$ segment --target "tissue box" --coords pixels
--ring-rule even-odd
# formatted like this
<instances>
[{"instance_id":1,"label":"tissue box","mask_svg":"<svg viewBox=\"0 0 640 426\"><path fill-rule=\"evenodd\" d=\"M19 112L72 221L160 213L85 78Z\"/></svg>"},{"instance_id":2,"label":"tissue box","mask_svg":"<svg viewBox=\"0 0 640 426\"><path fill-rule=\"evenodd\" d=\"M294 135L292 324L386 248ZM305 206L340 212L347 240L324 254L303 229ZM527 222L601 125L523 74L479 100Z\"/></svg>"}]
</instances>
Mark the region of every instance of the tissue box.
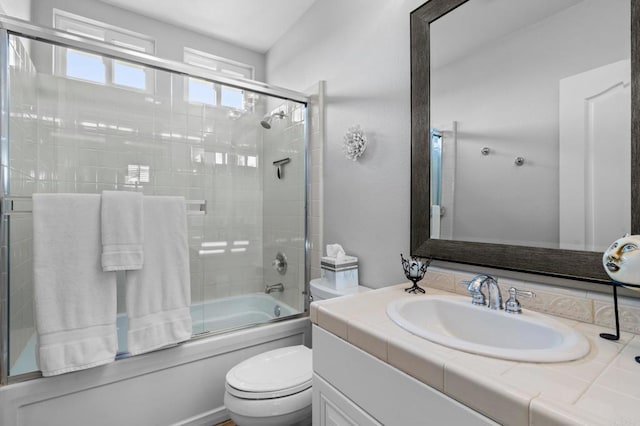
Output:
<instances>
[{"instance_id":1,"label":"tissue box","mask_svg":"<svg viewBox=\"0 0 640 426\"><path fill-rule=\"evenodd\" d=\"M331 257L321 257L321 276L325 283L338 289L357 287L359 283L358 278L358 258L351 256L344 256L339 258Z\"/></svg>"}]
</instances>

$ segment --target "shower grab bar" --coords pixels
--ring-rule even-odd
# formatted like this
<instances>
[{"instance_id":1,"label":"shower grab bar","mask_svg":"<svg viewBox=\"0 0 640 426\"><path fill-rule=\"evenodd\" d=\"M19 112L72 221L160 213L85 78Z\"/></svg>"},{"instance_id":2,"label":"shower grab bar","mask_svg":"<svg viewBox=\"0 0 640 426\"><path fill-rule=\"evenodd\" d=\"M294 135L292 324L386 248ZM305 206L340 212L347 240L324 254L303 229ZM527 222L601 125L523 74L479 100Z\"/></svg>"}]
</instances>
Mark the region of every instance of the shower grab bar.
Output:
<instances>
[{"instance_id":1,"label":"shower grab bar","mask_svg":"<svg viewBox=\"0 0 640 426\"><path fill-rule=\"evenodd\" d=\"M32 208L31 204L32 200L32 196L25 196L11 195L13 196L1 197L0 198L3 209L4 215L23 214L32 213ZM207 212L207 200L185 200L186 212L189 215L205 215Z\"/></svg>"}]
</instances>

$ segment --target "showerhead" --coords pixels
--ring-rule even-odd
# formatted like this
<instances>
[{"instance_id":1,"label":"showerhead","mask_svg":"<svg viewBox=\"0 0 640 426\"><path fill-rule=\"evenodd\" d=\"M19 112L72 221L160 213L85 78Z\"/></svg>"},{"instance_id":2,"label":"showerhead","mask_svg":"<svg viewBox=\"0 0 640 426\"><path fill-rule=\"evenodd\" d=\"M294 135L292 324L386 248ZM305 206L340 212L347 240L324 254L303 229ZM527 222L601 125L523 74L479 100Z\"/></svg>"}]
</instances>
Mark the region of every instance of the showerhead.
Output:
<instances>
[{"instance_id":1,"label":"showerhead","mask_svg":"<svg viewBox=\"0 0 640 426\"><path fill-rule=\"evenodd\" d=\"M271 127L271 123L274 117L280 119L286 118L286 114L282 111L278 111L271 114L267 114L260 123L262 127L266 129L270 129Z\"/></svg>"},{"instance_id":2,"label":"showerhead","mask_svg":"<svg viewBox=\"0 0 640 426\"><path fill-rule=\"evenodd\" d=\"M264 129L269 129L271 128L271 123L273 116L267 116L269 117L265 117L260 123Z\"/></svg>"}]
</instances>

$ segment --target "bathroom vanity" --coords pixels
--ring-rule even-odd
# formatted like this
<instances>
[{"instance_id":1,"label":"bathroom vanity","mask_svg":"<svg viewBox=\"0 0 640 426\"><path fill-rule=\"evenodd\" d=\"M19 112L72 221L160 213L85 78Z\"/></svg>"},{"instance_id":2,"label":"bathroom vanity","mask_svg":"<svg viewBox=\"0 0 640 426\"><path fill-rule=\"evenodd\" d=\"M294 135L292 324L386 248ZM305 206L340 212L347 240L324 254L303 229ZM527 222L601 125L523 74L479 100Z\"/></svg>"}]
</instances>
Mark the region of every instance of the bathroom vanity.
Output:
<instances>
[{"instance_id":1,"label":"bathroom vanity","mask_svg":"<svg viewBox=\"0 0 640 426\"><path fill-rule=\"evenodd\" d=\"M400 424L407 425L427 423L431 424L482 425L497 425L493 421L429 386L403 373L372 355L352 345L320 327L313 327L314 354L313 400L314 414L314 425L352 425L369 426L389 424Z\"/></svg>"},{"instance_id":2,"label":"bathroom vanity","mask_svg":"<svg viewBox=\"0 0 640 426\"><path fill-rule=\"evenodd\" d=\"M623 425L640 424L640 366L634 362L634 356L640 354L640 336L624 332L619 342L605 341L597 335L605 329L596 325L570 320L554 318L584 335L590 343L589 353L578 360L554 363L534 363L513 361L478 355L445 347L407 332L390 320L387 314L387 306L396 300L452 294L429 287L425 296L408 294L402 290L408 285L398 285L364 293L312 304L314 367L313 397L314 425L445 424L483 425L494 424L517 425Z\"/></svg>"}]
</instances>

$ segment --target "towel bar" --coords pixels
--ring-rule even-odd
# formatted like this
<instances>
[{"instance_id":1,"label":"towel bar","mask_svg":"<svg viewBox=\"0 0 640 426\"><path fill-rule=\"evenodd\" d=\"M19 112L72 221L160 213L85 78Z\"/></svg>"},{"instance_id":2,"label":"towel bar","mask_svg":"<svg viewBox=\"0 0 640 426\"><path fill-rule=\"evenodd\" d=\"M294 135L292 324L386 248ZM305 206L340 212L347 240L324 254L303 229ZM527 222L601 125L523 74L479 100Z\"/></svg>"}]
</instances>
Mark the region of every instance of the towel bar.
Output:
<instances>
[{"instance_id":1,"label":"towel bar","mask_svg":"<svg viewBox=\"0 0 640 426\"><path fill-rule=\"evenodd\" d=\"M10 195L4 197L0 197L0 204L2 207L2 211L4 215L9 216L15 214L21 214L32 213L32 196ZM186 208L186 213L189 215L205 215L207 211L207 200L185 200Z\"/></svg>"}]
</instances>

